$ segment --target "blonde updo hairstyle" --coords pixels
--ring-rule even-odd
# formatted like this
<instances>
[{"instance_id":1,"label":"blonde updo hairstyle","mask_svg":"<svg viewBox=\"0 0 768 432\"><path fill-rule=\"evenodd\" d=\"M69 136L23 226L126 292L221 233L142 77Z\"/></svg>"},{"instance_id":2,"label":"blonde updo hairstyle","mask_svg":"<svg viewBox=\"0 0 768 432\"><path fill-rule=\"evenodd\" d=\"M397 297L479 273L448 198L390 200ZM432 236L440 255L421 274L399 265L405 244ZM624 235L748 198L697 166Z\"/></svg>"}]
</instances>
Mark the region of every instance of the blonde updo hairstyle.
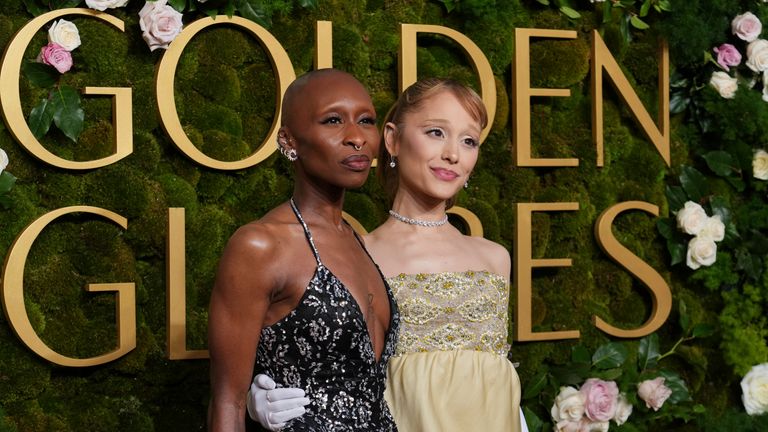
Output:
<instances>
[{"instance_id":1,"label":"blonde updo hairstyle","mask_svg":"<svg viewBox=\"0 0 768 432\"><path fill-rule=\"evenodd\" d=\"M435 78L425 78L409 86L401 95L386 115L383 124L392 123L398 126L398 130L402 129L404 119L408 114L419 110L428 99L442 92L447 91L454 95L473 119L479 123L481 131L486 127L488 120L487 111L481 98L475 91L463 84L453 79ZM377 164L377 174L384 187L391 205L399 185L399 174L397 166L390 167L391 156L382 139ZM446 208L453 207L455 196L446 201Z\"/></svg>"}]
</instances>

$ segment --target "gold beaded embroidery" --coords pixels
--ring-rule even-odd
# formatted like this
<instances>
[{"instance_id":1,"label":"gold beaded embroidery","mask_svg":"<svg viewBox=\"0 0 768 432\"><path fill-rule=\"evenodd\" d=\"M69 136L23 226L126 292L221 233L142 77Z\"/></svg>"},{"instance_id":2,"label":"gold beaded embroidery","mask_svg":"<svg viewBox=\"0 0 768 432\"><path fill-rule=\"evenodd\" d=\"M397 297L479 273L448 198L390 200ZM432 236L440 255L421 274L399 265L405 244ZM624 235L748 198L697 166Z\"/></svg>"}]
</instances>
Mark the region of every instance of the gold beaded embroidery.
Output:
<instances>
[{"instance_id":1,"label":"gold beaded embroidery","mask_svg":"<svg viewBox=\"0 0 768 432\"><path fill-rule=\"evenodd\" d=\"M491 352L506 356L508 350L507 335L509 293L506 278L486 271L467 271L463 272L446 272L430 274L401 274L387 280L399 305L401 317L400 333L395 356L413 352L443 351L464 349Z\"/></svg>"}]
</instances>

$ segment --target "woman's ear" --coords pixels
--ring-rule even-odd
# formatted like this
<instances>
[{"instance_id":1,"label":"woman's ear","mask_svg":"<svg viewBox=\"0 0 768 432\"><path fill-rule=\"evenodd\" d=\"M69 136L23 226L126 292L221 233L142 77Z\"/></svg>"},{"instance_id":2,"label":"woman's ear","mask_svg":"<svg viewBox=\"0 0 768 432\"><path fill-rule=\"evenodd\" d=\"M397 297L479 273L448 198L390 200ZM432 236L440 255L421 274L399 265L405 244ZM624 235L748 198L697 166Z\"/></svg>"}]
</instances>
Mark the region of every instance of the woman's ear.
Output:
<instances>
[{"instance_id":1,"label":"woman's ear","mask_svg":"<svg viewBox=\"0 0 768 432\"><path fill-rule=\"evenodd\" d=\"M383 131L384 144L388 152L392 157L396 157L399 153L399 131L397 125L391 122L387 122L384 126Z\"/></svg>"},{"instance_id":2,"label":"woman's ear","mask_svg":"<svg viewBox=\"0 0 768 432\"><path fill-rule=\"evenodd\" d=\"M292 137L288 129L284 125L278 130L277 139L277 143L279 147L285 151L292 149L296 150L295 141Z\"/></svg>"}]
</instances>

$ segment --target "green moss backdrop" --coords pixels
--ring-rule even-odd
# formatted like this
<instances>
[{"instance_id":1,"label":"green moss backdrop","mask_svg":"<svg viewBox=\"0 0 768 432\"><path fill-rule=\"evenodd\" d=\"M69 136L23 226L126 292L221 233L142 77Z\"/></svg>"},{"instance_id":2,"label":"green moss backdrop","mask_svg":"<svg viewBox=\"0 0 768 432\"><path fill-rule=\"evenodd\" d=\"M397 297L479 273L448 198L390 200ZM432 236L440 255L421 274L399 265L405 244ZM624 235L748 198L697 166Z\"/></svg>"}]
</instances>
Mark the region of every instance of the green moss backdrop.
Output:
<instances>
[{"instance_id":1,"label":"green moss backdrop","mask_svg":"<svg viewBox=\"0 0 768 432\"><path fill-rule=\"evenodd\" d=\"M289 54L297 75L312 69L315 21L333 21L334 66L352 73L368 86L381 116L396 98L399 23L433 24L451 27L471 38L488 58L495 74L498 98L497 115L469 188L461 193L458 204L474 212L482 221L486 237L513 249L516 202L579 202L579 210L534 215L534 258L572 258L573 266L534 271L534 331L579 329L581 341L515 343L511 352L525 389L524 400L532 430L552 430L549 410L560 385L580 384L562 370L612 340L590 324L595 313L617 327L636 328L651 314L651 301L643 285L607 258L592 237L598 214L615 203L637 199L658 205L667 220L678 207L669 198L682 190L683 166L700 170L707 188L700 201L712 196L733 214L730 233L713 266L693 272L683 264L671 265L675 245L657 229L658 219L640 211L618 216L613 231L622 243L663 275L673 291L673 314L656 334L662 354L682 338L691 337L660 361L685 382L689 396L656 414L635 401L635 414L617 430L766 430L767 419L745 415L738 382L751 365L768 361L767 336L768 283L761 240L768 232L765 184L752 179L749 148L766 144L768 112L758 90L741 90L733 100L724 99L705 85L713 69L701 57L730 36L730 18L749 9L768 19L768 8L750 0L672 1L672 11L654 8L665 1L613 1L611 11L601 2L553 0L318 0L315 8L289 1L269 2L269 29ZM62 170L35 160L0 123L0 147L7 152L16 183L7 195L8 208L0 210L0 256L5 257L18 233L38 216L67 205L101 206L128 218L128 230L88 215L64 217L45 229L32 248L25 270L25 305L36 332L52 349L71 357L92 357L115 347L114 295L84 292L86 283L136 282L137 348L125 357L100 367L62 368L41 359L17 339L5 317L0 317L0 431L204 431L209 390L207 360L170 361L166 358L165 251L168 207L186 208L187 348L206 349L207 305L218 258L229 235L238 226L256 218L289 197L292 182L289 164L276 153L256 167L229 173L202 167L184 156L163 132L156 109L154 72L163 50L150 52L141 36L137 13L145 1L131 0L127 6L107 11L126 22L125 34L91 18L72 16L83 42L73 53L75 66L60 81L77 89L89 86L132 87L135 149L130 156L105 168L81 171ZM186 133L200 150L220 160L239 160L253 152L273 121L275 80L269 59L256 40L233 27L217 26L201 32L185 50L176 73L176 105ZM685 96L672 119L672 166L668 168L609 85L605 92L605 166L598 169L591 136L589 83L590 31L597 28L654 119L658 98L656 53L659 36L670 40L673 82ZM579 32L576 40L534 40L531 49L532 87L569 88L570 98L535 98L532 103L532 148L535 156L580 159L575 168L515 168L512 157L511 82L515 27L569 29ZM109 154L112 143L111 104L107 98L83 98L84 129L76 145L53 127L40 142L53 153L71 160L92 160ZM476 86L473 70L455 42L428 35L419 38L418 76L452 76ZM373 176L362 189L347 193L346 209L370 231L388 214L382 191ZM35 1L3 0L0 16L0 47L33 17L27 6ZM746 148L727 176L715 175L701 156L739 145ZM22 77L19 83L25 114L49 93ZM42 30L28 47L24 59L34 59L47 38ZM624 341L626 364L637 363L639 340ZM186 11L185 23L204 16L201 11ZM758 244L739 253L739 244L753 238ZM639 377L624 367L623 385ZM691 335L694 323L710 330ZM619 377L603 370L605 379Z\"/></svg>"}]
</instances>

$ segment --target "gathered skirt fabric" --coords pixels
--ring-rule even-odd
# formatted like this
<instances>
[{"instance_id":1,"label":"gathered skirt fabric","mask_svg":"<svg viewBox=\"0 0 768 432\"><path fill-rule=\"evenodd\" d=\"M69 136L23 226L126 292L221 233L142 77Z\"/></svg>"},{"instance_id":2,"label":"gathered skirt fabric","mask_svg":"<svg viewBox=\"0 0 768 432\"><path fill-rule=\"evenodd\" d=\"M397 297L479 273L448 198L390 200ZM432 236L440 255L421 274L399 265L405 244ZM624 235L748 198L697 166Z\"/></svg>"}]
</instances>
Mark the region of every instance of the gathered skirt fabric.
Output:
<instances>
[{"instance_id":1,"label":"gathered skirt fabric","mask_svg":"<svg viewBox=\"0 0 768 432\"><path fill-rule=\"evenodd\" d=\"M400 432L517 432L521 431L519 409L521 393L519 378L513 365L504 356L483 351L455 350L409 353L393 357L389 359L385 397Z\"/></svg>"}]
</instances>

